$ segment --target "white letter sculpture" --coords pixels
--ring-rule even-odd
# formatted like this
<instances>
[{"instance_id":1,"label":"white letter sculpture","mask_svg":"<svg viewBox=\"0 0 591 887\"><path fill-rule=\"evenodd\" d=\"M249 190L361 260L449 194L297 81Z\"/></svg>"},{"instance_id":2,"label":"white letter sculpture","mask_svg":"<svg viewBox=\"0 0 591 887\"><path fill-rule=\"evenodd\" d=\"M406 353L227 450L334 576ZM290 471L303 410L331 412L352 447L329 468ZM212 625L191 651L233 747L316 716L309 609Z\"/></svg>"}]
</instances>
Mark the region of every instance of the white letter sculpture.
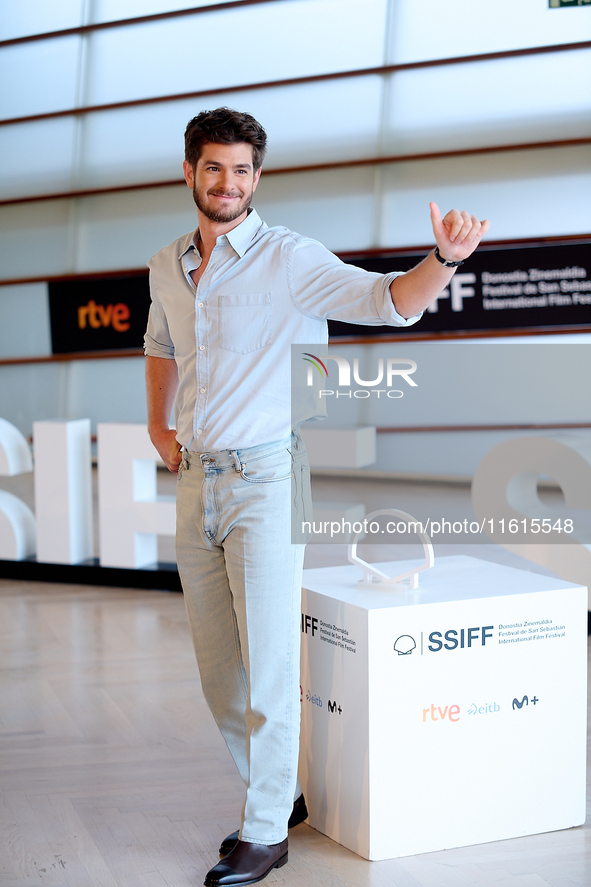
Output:
<instances>
[{"instance_id":1,"label":"white letter sculpture","mask_svg":"<svg viewBox=\"0 0 591 887\"><path fill-rule=\"evenodd\" d=\"M591 545L585 543L591 537L591 437L565 435L555 437L525 437L508 440L489 451L477 467L472 484L472 502L475 514L493 540L504 548L553 571L565 580L591 586ZM574 529L571 534L564 531L564 518L539 499L537 487L540 476L551 476L562 489L566 507L582 509L573 521ZM507 530L511 519L522 528L524 517L529 530L525 536L535 542L511 543L511 533ZM531 532L532 523L541 525L545 518L549 531Z\"/></svg>"},{"instance_id":2,"label":"white letter sculpture","mask_svg":"<svg viewBox=\"0 0 591 887\"><path fill-rule=\"evenodd\" d=\"M37 421L33 426L35 463L35 506L37 522L37 560L42 563L77 564L94 556L92 496L91 424L89 419Z\"/></svg>"},{"instance_id":3,"label":"white letter sculpture","mask_svg":"<svg viewBox=\"0 0 591 887\"><path fill-rule=\"evenodd\" d=\"M35 527L35 516L29 507L15 495L0 489L0 560L22 560L35 555L36 532ZM16 427L4 419L0 419L0 476L14 476L30 472L33 468L30 448L26 439Z\"/></svg>"},{"instance_id":4,"label":"white letter sculpture","mask_svg":"<svg viewBox=\"0 0 591 887\"><path fill-rule=\"evenodd\" d=\"M157 463L159 456L151 442L145 426L133 424L99 424L98 431L100 557L101 566L114 567L141 568L158 562L157 535L175 535L175 496L157 496Z\"/></svg>"}]
</instances>

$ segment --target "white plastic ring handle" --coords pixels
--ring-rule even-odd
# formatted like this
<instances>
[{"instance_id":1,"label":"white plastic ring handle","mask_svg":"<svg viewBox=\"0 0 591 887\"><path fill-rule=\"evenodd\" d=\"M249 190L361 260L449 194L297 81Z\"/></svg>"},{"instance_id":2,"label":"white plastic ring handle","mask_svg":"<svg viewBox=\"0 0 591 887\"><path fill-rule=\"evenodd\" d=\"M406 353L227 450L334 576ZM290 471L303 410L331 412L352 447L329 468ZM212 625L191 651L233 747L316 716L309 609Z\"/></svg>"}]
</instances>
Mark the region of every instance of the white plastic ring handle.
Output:
<instances>
[{"instance_id":1,"label":"white plastic ring handle","mask_svg":"<svg viewBox=\"0 0 591 887\"><path fill-rule=\"evenodd\" d=\"M362 559L357 554L357 546L360 533L357 533L348 548L348 558L351 563L361 566L365 577L357 583L359 588L370 588L389 587L401 585L415 589L419 586L418 573L430 568L434 565L434 556L433 547L427 534L422 529L417 532L422 543L425 554L425 563L413 569L390 578L384 573ZM381 509L366 515L366 521L382 515L388 515L404 519L407 524L422 525L415 518L406 512L396 509Z\"/></svg>"}]
</instances>

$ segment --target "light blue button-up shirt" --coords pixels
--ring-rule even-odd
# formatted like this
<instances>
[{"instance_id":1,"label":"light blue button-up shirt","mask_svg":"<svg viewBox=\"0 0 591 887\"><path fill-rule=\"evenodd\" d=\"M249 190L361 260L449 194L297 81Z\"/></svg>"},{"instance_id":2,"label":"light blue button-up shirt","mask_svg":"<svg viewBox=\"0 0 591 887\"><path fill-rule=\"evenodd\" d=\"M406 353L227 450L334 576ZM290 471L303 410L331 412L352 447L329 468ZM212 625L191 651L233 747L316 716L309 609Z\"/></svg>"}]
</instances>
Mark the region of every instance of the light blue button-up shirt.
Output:
<instances>
[{"instance_id":1,"label":"light blue button-up shirt","mask_svg":"<svg viewBox=\"0 0 591 887\"><path fill-rule=\"evenodd\" d=\"M291 344L326 344L328 318L359 324L405 326L414 323L421 315L406 320L395 311L388 286L398 274L380 275L344 263L318 242L281 227L269 228L252 209L242 223L218 239L197 288L189 275L202 264L192 231L160 251L149 261L152 304L145 339L145 355L177 360L179 384L174 408L178 442L189 450L204 452L248 447L289 437L292 425L291 392Z\"/></svg>"}]
</instances>

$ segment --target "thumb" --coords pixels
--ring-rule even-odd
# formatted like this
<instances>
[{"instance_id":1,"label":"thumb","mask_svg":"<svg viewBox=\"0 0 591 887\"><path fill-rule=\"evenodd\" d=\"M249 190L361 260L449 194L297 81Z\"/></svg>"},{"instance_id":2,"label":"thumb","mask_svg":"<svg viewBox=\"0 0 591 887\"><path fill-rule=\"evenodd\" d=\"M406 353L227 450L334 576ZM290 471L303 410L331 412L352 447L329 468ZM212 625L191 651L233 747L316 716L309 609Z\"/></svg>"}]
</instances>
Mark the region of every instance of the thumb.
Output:
<instances>
[{"instance_id":1,"label":"thumb","mask_svg":"<svg viewBox=\"0 0 591 887\"><path fill-rule=\"evenodd\" d=\"M430 202L430 214L433 231L436 240L440 234L443 233L444 227L439 207L435 202Z\"/></svg>"},{"instance_id":2,"label":"thumb","mask_svg":"<svg viewBox=\"0 0 591 887\"><path fill-rule=\"evenodd\" d=\"M441 226L442 222L441 214L438 205L434 202L430 202L429 206L430 210L431 221L434 228Z\"/></svg>"}]
</instances>

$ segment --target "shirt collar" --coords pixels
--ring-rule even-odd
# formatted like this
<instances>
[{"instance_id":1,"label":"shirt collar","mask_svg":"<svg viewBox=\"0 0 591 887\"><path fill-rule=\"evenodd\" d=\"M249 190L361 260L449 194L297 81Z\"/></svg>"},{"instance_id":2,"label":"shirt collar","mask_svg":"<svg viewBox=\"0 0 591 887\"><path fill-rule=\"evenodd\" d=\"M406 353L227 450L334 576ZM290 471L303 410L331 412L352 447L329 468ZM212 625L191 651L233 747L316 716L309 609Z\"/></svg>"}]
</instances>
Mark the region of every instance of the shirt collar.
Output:
<instances>
[{"instance_id":1,"label":"shirt collar","mask_svg":"<svg viewBox=\"0 0 591 887\"><path fill-rule=\"evenodd\" d=\"M255 209L251 209L243 222L228 232L225 236L230 244L238 255L242 258L256 233L262 225L262 221Z\"/></svg>"},{"instance_id":2,"label":"shirt collar","mask_svg":"<svg viewBox=\"0 0 591 887\"><path fill-rule=\"evenodd\" d=\"M229 243L241 259L255 235L263 223L255 209L251 208L245 220L226 234L220 236L226 238ZM178 257L179 261L188 251L196 249L195 242L197 235L197 231L188 234L180 240Z\"/></svg>"},{"instance_id":3,"label":"shirt collar","mask_svg":"<svg viewBox=\"0 0 591 887\"><path fill-rule=\"evenodd\" d=\"M189 233L180 239L178 249L179 249L177 258L180 260L187 253L192 250L196 250L195 244L195 240L197 233L197 231Z\"/></svg>"}]
</instances>

